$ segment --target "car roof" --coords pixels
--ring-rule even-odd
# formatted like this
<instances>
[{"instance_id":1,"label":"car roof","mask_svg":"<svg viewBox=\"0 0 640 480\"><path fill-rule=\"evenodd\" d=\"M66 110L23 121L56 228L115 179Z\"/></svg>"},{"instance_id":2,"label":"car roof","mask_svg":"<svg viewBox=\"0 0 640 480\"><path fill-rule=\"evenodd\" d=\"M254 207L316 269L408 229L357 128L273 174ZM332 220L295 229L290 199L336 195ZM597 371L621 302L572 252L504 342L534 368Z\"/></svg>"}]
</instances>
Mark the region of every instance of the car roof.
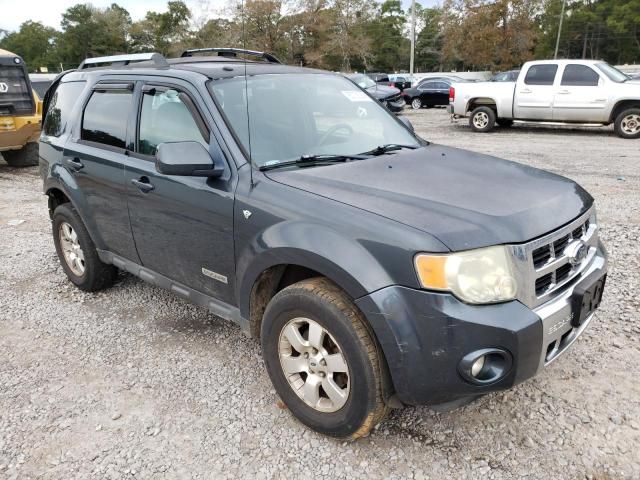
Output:
<instances>
[{"instance_id":1,"label":"car roof","mask_svg":"<svg viewBox=\"0 0 640 480\"><path fill-rule=\"evenodd\" d=\"M240 58L233 58L214 55L209 56L191 56L167 59L162 65L149 61L143 61L124 65L95 67L69 71L64 80L76 80L83 78L99 77L109 74L122 74L141 75L156 74L160 71L167 72L170 76L179 77L181 72L193 72L212 79L219 79L230 78L247 75L280 74L292 73L305 74L332 74L334 73L323 70L294 66L271 62L247 60Z\"/></svg>"}]
</instances>

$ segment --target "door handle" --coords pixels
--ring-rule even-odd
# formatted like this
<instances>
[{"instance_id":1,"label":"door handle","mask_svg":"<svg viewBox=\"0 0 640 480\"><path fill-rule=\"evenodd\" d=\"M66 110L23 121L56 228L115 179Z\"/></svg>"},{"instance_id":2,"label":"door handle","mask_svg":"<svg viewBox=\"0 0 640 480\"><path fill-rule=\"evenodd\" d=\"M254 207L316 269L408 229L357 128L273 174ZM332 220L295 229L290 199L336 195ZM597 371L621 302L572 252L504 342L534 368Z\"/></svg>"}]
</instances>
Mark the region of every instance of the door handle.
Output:
<instances>
[{"instance_id":1,"label":"door handle","mask_svg":"<svg viewBox=\"0 0 640 480\"><path fill-rule=\"evenodd\" d=\"M532 90L528 89L524 89L523 91L522 89L519 93L527 94L532 93Z\"/></svg>"},{"instance_id":2,"label":"door handle","mask_svg":"<svg viewBox=\"0 0 640 480\"><path fill-rule=\"evenodd\" d=\"M143 176L139 178L141 179L133 179L132 178L131 183L138 188L141 192L146 193L152 191L155 187L150 183L148 178L144 176Z\"/></svg>"},{"instance_id":3,"label":"door handle","mask_svg":"<svg viewBox=\"0 0 640 480\"><path fill-rule=\"evenodd\" d=\"M562 90L557 92L559 94L566 95L572 93L568 90Z\"/></svg>"},{"instance_id":4,"label":"door handle","mask_svg":"<svg viewBox=\"0 0 640 480\"><path fill-rule=\"evenodd\" d=\"M85 166L83 164L78 157L73 157L75 158L65 158L64 163L69 167L76 171L81 169Z\"/></svg>"}]
</instances>

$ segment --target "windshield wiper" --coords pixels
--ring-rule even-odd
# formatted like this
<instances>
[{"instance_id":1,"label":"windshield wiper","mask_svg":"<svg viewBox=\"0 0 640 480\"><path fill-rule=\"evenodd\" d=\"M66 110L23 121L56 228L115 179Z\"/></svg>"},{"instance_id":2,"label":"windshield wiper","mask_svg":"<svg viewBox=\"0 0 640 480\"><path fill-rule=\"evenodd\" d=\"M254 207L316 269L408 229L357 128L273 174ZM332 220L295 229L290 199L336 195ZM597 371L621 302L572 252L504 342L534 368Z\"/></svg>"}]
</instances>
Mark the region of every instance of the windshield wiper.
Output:
<instances>
[{"instance_id":1,"label":"windshield wiper","mask_svg":"<svg viewBox=\"0 0 640 480\"><path fill-rule=\"evenodd\" d=\"M259 171L263 171L292 166L310 166L334 163L345 162L352 160L363 160L370 157L364 154L343 155L333 154L315 154L311 155L303 155L299 158L295 160L285 161L259 166Z\"/></svg>"},{"instance_id":2,"label":"windshield wiper","mask_svg":"<svg viewBox=\"0 0 640 480\"><path fill-rule=\"evenodd\" d=\"M420 145L410 145L391 143L387 144L381 145L369 151L361 153L364 155L373 155L375 156L384 154L393 151L404 149L416 149L420 147Z\"/></svg>"}]
</instances>

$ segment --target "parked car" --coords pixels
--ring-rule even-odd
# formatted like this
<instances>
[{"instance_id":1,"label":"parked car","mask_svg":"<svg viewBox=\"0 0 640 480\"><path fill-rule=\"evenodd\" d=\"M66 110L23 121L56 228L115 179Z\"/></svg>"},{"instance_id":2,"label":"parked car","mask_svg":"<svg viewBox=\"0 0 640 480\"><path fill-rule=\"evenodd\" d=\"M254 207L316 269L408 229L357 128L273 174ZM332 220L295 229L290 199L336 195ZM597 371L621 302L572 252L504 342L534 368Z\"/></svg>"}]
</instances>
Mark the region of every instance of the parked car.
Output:
<instances>
[{"instance_id":1,"label":"parked car","mask_svg":"<svg viewBox=\"0 0 640 480\"><path fill-rule=\"evenodd\" d=\"M418 81L416 87L426 82L432 81L441 80L447 81L451 83L458 82L465 82L469 81L458 76L452 75L439 75L441 76L425 77Z\"/></svg>"},{"instance_id":2,"label":"parked car","mask_svg":"<svg viewBox=\"0 0 640 480\"><path fill-rule=\"evenodd\" d=\"M452 409L487 393L507 389L537 374L566 351L587 328L601 299L608 267L592 197L572 180L509 161L427 142L415 135L406 119L395 116L342 75L262 61L233 59L225 48L225 56L186 57L168 60L157 54L137 54L85 60L77 71L63 74L46 93L40 169L50 212L54 245L69 282L88 292L111 287L120 268L240 325L243 331L260 339L265 366L275 389L292 414L311 429L339 438L352 439L367 435L393 406L426 404ZM229 364L229 369L263 366L256 358L243 358ZM228 394L247 395L240 383Z\"/></svg>"},{"instance_id":3,"label":"parked car","mask_svg":"<svg viewBox=\"0 0 640 480\"><path fill-rule=\"evenodd\" d=\"M511 71L500 72L494 75L490 80L492 82L513 82L517 81L520 70L509 70Z\"/></svg>"},{"instance_id":4,"label":"parked car","mask_svg":"<svg viewBox=\"0 0 640 480\"><path fill-rule=\"evenodd\" d=\"M402 91L407 88L410 88L412 84L409 77L404 75L390 75L389 77L390 81L390 85L395 87Z\"/></svg>"},{"instance_id":5,"label":"parked car","mask_svg":"<svg viewBox=\"0 0 640 480\"><path fill-rule=\"evenodd\" d=\"M0 49L0 152L5 161L11 166L18 167L34 166L38 164L38 139L40 134L41 120L41 111L29 79L26 65L21 57L5 50Z\"/></svg>"},{"instance_id":6,"label":"parked car","mask_svg":"<svg viewBox=\"0 0 640 480\"><path fill-rule=\"evenodd\" d=\"M404 93L405 102L414 109L419 109L423 107L430 108L434 106L445 106L449 104L449 90L452 83L447 79L437 79L422 82L415 88L405 89Z\"/></svg>"},{"instance_id":7,"label":"parked car","mask_svg":"<svg viewBox=\"0 0 640 480\"><path fill-rule=\"evenodd\" d=\"M580 60L529 61L523 66L516 83L492 83L454 84L451 93L450 111L454 117L469 117L470 126L476 132L489 132L495 125L508 126L515 121L543 123L548 122L567 124L608 125L613 123L615 131L620 137L630 139L640 138L640 85L630 80L628 76L605 62Z\"/></svg>"},{"instance_id":8,"label":"parked car","mask_svg":"<svg viewBox=\"0 0 640 480\"><path fill-rule=\"evenodd\" d=\"M394 87L378 84L365 74L352 74L347 76L350 80L373 96L393 112L401 112L404 108L405 102L401 93L400 90Z\"/></svg>"}]
</instances>

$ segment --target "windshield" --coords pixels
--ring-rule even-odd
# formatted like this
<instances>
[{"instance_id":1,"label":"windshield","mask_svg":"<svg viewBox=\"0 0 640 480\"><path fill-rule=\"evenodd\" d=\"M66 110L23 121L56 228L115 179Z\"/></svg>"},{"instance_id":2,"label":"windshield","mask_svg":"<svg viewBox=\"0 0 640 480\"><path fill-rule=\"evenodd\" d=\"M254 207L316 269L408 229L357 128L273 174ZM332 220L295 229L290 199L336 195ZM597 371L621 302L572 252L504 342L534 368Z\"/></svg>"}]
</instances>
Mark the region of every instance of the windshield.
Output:
<instances>
[{"instance_id":1,"label":"windshield","mask_svg":"<svg viewBox=\"0 0 640 480\"><path fill-rule=\"evenodd\" d=\"M362 88L364 89L376 86L376 82L369 77L365 75L361 74L362 75L353 75L349 77L352 81Z\"/></svg>"},{"instance_id":2,"label":"windshield","mask_svg":"<svg viewBox=\"0 0 640 480\"><path fill-rule=\"evenodd\" d=\"M222 110L228 123L247 152L251 153L252 162L259 167L316 155L354 155L372 150L385 144L420 145L419 141L390 113L347 79L341 76L328 74L265 74L249 77L245 85L245 77L238 77L216 80L209 83L209 88ZM249 99L248 109L246 101L247 94Z\"/></svg>"},{"instance_id":3,"label":"windshield","mask_svg":"<svg viewBox=\"0 0 640 480\"><path fill-rule=\"evenodd\" d=\"M614 67L608 64L609 63L597 63L596 66L611 80L618 83L621 83L629 80L629 76L628 76Z\"/></svg>"}]
</instances>

